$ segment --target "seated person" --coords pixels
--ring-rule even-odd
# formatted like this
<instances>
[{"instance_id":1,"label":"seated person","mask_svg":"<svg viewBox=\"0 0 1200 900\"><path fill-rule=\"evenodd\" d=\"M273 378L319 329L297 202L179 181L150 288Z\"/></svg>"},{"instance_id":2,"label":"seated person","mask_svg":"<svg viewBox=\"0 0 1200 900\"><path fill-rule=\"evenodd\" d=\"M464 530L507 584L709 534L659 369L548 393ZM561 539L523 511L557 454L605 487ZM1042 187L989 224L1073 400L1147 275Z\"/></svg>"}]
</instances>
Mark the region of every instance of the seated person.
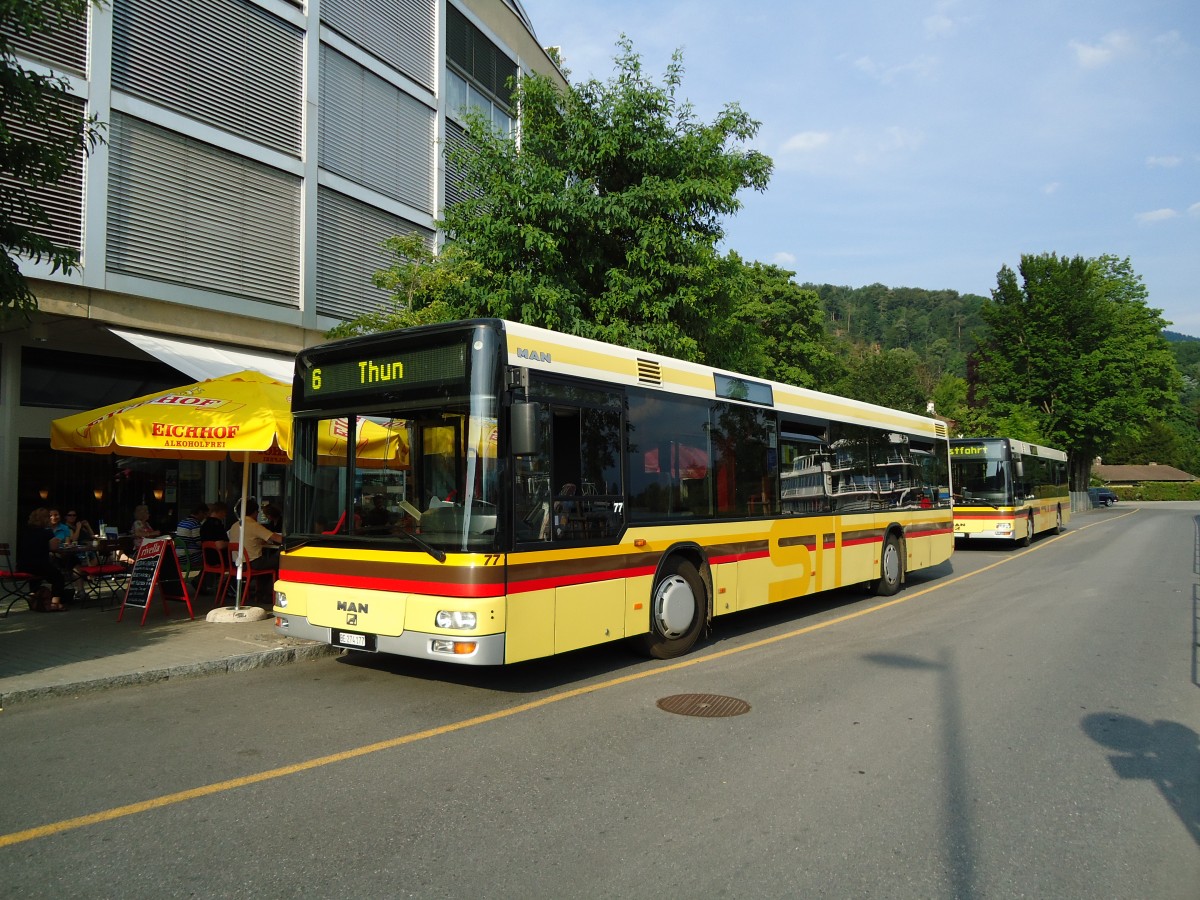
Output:
<instances>
[{"instance_id":1,"label":"seated person","mask_svg":"<svg viewBox=\"0 0 1200 900\"><path fill-rule=\"evenodd\" d=\"M257 521L258 505L254 499L249 499L245 504L244 517L236 520L230 528L228 535L229 542L243 544L243 559L252 563L259 561L262 556L264 546L268 544L281 544L282 535L269 529ZM278 561L271 558L276 566Z\"/></svg>"},{"instance_id":2,"label":"seated person","mask_svg":"<svg viewBox=\"0 0 1200 900\"><path fill-rule=\"evenodd\" d=\"M199 534L199 539L202 543L210 541L217 543L218 547L223 549L227 544L229 539L225 522L228 509L225 503L217 500L208 505L208 516L200 523Z\"/></svg>"},{"instance_id":3,"label":"seated person","mask_svg":"<svg viewBox=\"0 0 1200 900\"><path fill-rule=\"evenodd\" d=\"M131 533L134 539L134 556L136 557L137 551L145 540L161 536L161 532L155 528L149 521L150 517L148 506L140 503L134 510L134 519L131 529Z\"/></svg>"},{"instance_id":4,"label":"seated person","mask_svg":"<svg viewBox=\"0 0 1200 900\"><path fill-rule=\"evenodd\" d=\"M55 508L48 509L50 528L55 538L59 540L60 544L71 543L71 530L67 523L63 522L59 510Z\"/></svg>"},{"instance_id":5,"label":"seated person","mask_svg":"<svg viewBox=\"0 0 1200 900\"><path fill-rule=\"evenodd\" d=\"M201 503L177 523L175 533L177 540L177 545L176 549L181 561L186 561L189 567L196 567L200 565L201 559L200 535L202 524L209 514L209 507L205 504Z\"/></svg>"},{"instance_id":6,"label":"seated person","mask_svg":"<svg viewBox=\"0 0 1200 900\"><path fill-rule=\"evenodd\" d=\"M282 511L276 506L269 502L265 502L260 511L260 519L270 531L282 532L283 516Z\"/></svg>"},{"instance_id":7,"label":"seated person","mask_svg":"<svg viewBox=\"0 0 1200 900\"><path fill-rule=\"evenodd\" d=\"M30 573L50 584L50 596L47 601L40 598L31 601L34 609L38 611L62 611L66 609L63 600L66 584L64 574L51 554L61 544L51 528L49 510L40 506L31 512L18 540L16 565L18 570Z\"/></svg>"},{"instance_id":8,"label":"seated person","mask_svg":"<svg viewBox=\"0 0 1200 900\"><path fill-rule=\"evenodd\" d=\"M75 510L69 509L64 518L65 523L70 530L69 542L78 544L87 543L97 536L87 519L81 518Z\"/></svg>"},{"instance_id":9,"label":"seated person","mask_svg":"<svg viewBox=\"0 0 1200 900\"><path fill-rule=\"evenodd\" d=\"M377 533L387 532L390 521L390 515L387 508L384 495L376 494L373 499L372 508L364 514L363 519L364 530Z\"/></svg>"}]
</instances>

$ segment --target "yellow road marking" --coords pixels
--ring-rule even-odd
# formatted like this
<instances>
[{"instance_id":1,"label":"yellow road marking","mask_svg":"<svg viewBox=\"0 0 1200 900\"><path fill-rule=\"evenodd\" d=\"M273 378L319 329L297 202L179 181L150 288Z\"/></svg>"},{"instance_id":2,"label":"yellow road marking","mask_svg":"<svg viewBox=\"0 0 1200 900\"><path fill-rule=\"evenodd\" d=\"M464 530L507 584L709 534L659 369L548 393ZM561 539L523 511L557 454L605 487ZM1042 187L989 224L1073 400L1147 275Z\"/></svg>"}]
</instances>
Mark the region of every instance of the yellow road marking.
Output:
<instances>
[{"instance_id":1,"label":"yellow road marking","mask_svg":"<svg viewBox=\"0 0 1200 900\"><path fill-rule=\"evenodd\" d=\"M734 647L688 658L666 665L615 678L596 684L572 689L505 709L293 764L161 796L0 836L1 848L153 810L322 767L500 720L566 700L713 661L798 637L892 607L953 585L1037 551L1073 534L1102 523L1096 522L1049 538L1030 548L973 571L855 612ZM1136 509L1115 518L1135 514ZM1108 517L1104 522L1116 521Z\"/></svg>"}]
</instances>

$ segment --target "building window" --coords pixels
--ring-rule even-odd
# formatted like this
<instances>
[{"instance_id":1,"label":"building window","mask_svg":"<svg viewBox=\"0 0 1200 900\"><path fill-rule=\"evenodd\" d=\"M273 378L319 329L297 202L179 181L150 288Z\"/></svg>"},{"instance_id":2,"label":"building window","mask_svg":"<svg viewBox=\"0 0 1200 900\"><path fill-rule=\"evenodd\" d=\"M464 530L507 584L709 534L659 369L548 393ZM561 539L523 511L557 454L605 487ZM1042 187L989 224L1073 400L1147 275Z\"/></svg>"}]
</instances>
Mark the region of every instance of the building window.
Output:
<instances>
[{"instance_id":1,"label":"building window","mask_svg":"<svg viewBox=\"0 0 1200 900\"><path fill-rule=\"evenodd\" d=\"M446 99L448 113L461 119L466 111L475 109L492 122L494 128L504 134L510 134L513 126L511 111L512 86L517 78L517 66L498 46L491 41L456 8L447 5L447 61L448 65Z\"/></svg>"}]
</instances>

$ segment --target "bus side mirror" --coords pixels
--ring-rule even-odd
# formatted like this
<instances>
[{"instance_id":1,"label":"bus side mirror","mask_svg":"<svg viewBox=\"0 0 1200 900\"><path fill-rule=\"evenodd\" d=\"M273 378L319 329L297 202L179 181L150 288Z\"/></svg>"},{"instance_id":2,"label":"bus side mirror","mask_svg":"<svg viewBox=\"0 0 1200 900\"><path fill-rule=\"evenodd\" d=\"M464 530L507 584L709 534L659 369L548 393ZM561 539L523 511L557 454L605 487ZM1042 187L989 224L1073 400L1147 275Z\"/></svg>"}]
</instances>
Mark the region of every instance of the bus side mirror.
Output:
<instances>
[{"instance_id":1,"label":"bus side mirror","mask_svg":"<svg viewBox=\"0 0 1200 900\"><path fill-rule=\"evenodd\" d=\"M526 402L514 402L510 408L511 440L512 451L515 456L528 456L537 454L540 450L539 408L538 404Z\"/></svg>"},{"instance_id":2,"label":"bus side mirror","mask_svg":"<svg viewBox=\"0 0 1200 900\"><path fill-rule=\"evenodd\" d=\"M1014 462L1014 469L1015 473L1018 478L1024 478L1024 471L1023 460L1018 457Z\"/></svg>"}]
</instances>

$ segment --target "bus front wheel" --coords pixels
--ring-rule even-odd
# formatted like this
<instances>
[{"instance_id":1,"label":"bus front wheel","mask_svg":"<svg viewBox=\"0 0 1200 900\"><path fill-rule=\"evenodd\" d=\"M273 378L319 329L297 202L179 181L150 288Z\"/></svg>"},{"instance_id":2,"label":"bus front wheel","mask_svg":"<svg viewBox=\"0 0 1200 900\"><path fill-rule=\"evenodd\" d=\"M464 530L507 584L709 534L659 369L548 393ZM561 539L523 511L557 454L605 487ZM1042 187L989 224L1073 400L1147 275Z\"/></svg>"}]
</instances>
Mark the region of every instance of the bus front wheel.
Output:
<instances>
[{"instance_id":1,"label":"bus front wheel","mask_svg":"<svg viewBox=\"0 0 1200 900\"><path fill-rule=\"evenodd\" d=\"M1034 537L1035 531L1034 517L1031 513L1027 519L1027 527L1026 534L1020 542L1020 546L1025 547L1029 547L1032 543Z\"/></svg>"},{"instance_id":2,"label":"bus front wheel","mask_svg":"<svg viewBox=\"0 0 1200 900\"><path fill-rule=\"evenodd\" d=\"M698 639L706 618L706 596L703 582L694 565L678 556L666 565L656 581L652 593L650 609L650 632L641 638L641 647L649 656L660 659L669 659L682 655L692 648Z\"/></svg>"},{"instance_id":3,"label":"bus front wheel","mask_svg":"<svg viewBox=\"0 0 1200 900\"><path fill-rule=\"evenodd\" d=\"M904 565L900 542L894 533L889 533L885 538L881 551L880 566L880 576L875 585L875 593L880 596L890 596L895 594L900 588L903 578Z\"/></svg>"}]
</instances>

